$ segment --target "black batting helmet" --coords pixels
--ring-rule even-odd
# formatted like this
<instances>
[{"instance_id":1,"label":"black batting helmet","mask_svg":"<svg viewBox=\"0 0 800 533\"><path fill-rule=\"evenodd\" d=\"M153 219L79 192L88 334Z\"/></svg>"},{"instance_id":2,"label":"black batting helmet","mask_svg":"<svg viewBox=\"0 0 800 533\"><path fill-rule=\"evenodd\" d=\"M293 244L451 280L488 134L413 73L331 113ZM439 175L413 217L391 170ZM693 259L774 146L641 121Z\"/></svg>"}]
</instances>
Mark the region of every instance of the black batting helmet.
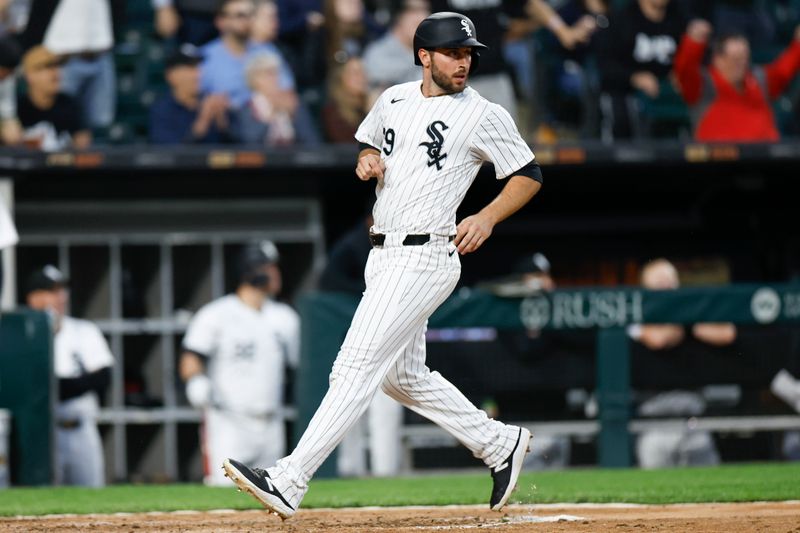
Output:
<instances>
[{"instance_id":1,"label":"black batting helmet","mask_svg":"<svg viewBox=\"0 0 800 533\"><path fill-rule=\"evenodd\" d=\"M470 74L478 67L479 49L487 49L488 47L477 40L477 33L473 22L467 17L461 14L453 12L438 12L430 15L419 24L414 35L413 45L416 65L421 65L418 52L422 49L472 47L472 61L470 69Z\"/></svg>"},{"instance_id":2,"label":"black batting helmet","mask_svg":"<svg viewBox=\"0 0 800 533\"><path fill-rule=\"evenodd\" d=\"M237 261L238 278L240 284L245 283L257 287L265 287L269 282L269 278L261 269L262 266L270 264L277 263L279 259L279 254L274 242L267 240L247 244L241 251Z\"/></svg>"}]
</instances>

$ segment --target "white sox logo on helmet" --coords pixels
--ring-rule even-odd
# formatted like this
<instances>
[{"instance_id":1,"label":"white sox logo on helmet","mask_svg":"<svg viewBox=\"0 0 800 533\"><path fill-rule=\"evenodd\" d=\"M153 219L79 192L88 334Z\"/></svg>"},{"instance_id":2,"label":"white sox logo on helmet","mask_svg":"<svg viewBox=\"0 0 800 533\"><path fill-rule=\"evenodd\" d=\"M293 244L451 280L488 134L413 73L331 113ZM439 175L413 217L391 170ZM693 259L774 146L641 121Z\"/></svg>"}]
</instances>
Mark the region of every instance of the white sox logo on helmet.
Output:
<instances>
[{"instance_id":1,"label":"white sox logo on helmet","mask_svg":"<svg viewBox=\"0 0 800 533\"><path fill-rule=\"evenodd\" d=\"M462 30L464 30L468 37L472 37L472 31L467 20L462 18L461 22Z\"/></svg>"}]
</instances>

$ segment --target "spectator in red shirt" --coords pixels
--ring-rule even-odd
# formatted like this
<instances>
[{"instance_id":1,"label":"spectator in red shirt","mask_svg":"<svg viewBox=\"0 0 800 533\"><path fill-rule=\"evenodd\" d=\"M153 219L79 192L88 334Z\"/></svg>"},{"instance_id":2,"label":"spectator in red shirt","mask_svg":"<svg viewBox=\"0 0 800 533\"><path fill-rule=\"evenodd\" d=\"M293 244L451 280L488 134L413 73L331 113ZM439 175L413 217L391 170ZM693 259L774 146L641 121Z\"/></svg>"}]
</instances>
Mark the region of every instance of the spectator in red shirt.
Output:
<instances>
[{"instance_id":1,"label":"spectator in red shirt","mask_svg":"<svg viewBox=\"0 0 800 533\"><path fill-rule=\"evenodd\" d=\"M743 34L729 34L719 36L712 45L711 64L706 68L701 64L712 29L708 21L696 20L690 23L684 36L674 62L674 70L683 98L692 109L696 140L704 141L753 142L778 141L780 136L770 103L781 95L800 68L800 25L796 29L792 43L770 64L751 68L749 42Z\"/></svg>"}]
</instances>

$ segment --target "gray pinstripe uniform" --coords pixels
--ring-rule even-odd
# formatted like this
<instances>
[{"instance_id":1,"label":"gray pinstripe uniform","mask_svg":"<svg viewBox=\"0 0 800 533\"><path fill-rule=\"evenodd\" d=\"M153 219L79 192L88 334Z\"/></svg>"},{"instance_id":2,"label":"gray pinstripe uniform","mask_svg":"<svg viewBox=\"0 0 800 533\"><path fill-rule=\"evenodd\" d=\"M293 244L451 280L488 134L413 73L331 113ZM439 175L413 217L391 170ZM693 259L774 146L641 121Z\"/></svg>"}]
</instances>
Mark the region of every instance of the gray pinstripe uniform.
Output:
<instances>
[{"instance_id":1,"label":"gray pinstripe uniform","mask_svg":"<svg viewBox=\"0 0 800 533\"><path fill-rule=\"evenodd\" d=\"M508 177L534 159L533 153L520 136L510 114L469 88L455 94L426 98L422 94L419 81L393 86L383 93L356 133L356 139L381 151L386 168L383 179L377 182L373 232L386 234L385 244L372 249L365 271L366 289L332 370L329 390L293 453L269 471L279 489L292 505L298 505L313 474L367 407L379 386L392 398L443 427L489 466L505 459L512 450L518 433L515 427L490 419L439 373L430 371L425 363L425 334L428 318L451 293L460 275L460 257L448 236L456 234L455 213L484 161L493 161L497 179ZM407 234L431 234L431 240L420 247L401 244Z\"/></svg>"}]
</instances>

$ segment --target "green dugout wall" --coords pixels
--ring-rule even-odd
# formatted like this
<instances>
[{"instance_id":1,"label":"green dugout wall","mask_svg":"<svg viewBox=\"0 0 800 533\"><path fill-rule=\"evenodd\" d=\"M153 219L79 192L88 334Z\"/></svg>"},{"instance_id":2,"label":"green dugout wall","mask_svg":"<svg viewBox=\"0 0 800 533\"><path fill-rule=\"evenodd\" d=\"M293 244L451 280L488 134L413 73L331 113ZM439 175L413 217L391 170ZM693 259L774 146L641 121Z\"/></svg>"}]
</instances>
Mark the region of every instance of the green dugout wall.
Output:
<instances>
[{"instance_id":1,"label":"green dugout wall","mask_svg":"<svg viewBox=\"0 0 800 533\"><path fill-rule=\"evenodd\" d=\"M11 410L11 430L9 451L12 484L17 485L46 485L52 482L53 447L52 418L55 384L52 371L52 338L49 319L44 313L26 310L0 315L0 408Z\"/></svg>"},{"instance_id":2,"label":"green dugout wall","mask_svg":"<svg viewBox=\"0 0 800 533\"><path fill-rule=\"evenodd\" d=\"M608 467L632 465L631 439L628 430L631 402L629 344L625 329L630 324L661 323L727 322L768 325L800 322L800 284L776 284L772 285L739 284L724 287L679 289L672 291L650 291L627 287L613 288L589 288L542 293L523 298L503 298L482 291L465 289L455 292L429 320L429 328L492 327L499 329L597 329L596 368L596 387L601 427L598 444L598 464ZM310 293L298 303L303 325L301 362L295 391L298 416L294 438L299 438L328 388L328 376L358 303L358 298L351 295L328 293ZM336 472L334 455L319 469L319 476L333 476Z\"/></svg>"}]
</instances>

